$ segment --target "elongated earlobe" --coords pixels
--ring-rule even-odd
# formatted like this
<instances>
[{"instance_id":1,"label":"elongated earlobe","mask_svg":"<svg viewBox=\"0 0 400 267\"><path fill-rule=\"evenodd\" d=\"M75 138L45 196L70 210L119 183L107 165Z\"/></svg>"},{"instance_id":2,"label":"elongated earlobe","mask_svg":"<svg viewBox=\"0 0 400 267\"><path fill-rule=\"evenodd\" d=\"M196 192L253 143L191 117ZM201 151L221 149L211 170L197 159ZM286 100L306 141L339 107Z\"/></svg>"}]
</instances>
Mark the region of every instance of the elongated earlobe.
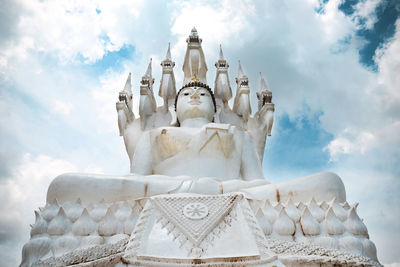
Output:
<instances>
[{"instance_id":1,"label":"elongated earlobe","mask_svg":"<svg viewBox=\"0 0 400 267\"><path fill-rule=\"evenodd\" d=\"M170 115L171 113L171 120L170 125L173 126L179 126L179 124L176 113L175 108L175 107L176 106L172 105L168 108L169 110Z\"/></svg>"},{"instance_id":2,"label":"elongated earlobe","mask_svg":"<svg viewBox=\"0 0 400 267\"><path fill-rule=\"evenodd\" d=\"M221 109L219 108L217 108L216 112L213 117L213 122L216 123L220 123L220 115Z\"/></svg>"}]
</instances>

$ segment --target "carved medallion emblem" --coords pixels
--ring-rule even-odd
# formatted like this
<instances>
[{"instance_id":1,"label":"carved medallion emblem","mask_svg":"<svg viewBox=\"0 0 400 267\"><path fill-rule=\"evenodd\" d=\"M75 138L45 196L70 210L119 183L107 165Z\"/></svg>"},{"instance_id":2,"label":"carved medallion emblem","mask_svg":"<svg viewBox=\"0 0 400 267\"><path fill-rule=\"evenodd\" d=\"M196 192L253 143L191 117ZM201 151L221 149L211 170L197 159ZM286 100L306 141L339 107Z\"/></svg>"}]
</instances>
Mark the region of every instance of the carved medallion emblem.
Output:
<instances>
[{"instance_id":1,"label":"carved medallion emblem","mask_svg":"<svg viewBox=\"0 0 400 267\"><path fill-rule=\"evenodd\" d=\"M231 217L226 215L230 214L237 201L241 199L243 195L233 194L227 194L221 195L206 196L202 195L180 196L172 196L152 197L151 202L160 213L160 216L158 220L165 228L168 225L173 225L176 233L182 233L196 247L200 246L201 243L216 227L221 224L225 225L225 220L227 220Z\"/></svg>"},{"instance_id":2,"label":"carved medallion emblem","mask_svg":"<svg viewBox=\"0 0 400 267\"><path fill-rule=\"evenodd\" d=\"M202 203L198 202L193 202L184 206L183 211L184 216L190 219L194 220L198 220L202 219L208 215L208 209L206 205Z\"/></svg>"}]
</instances>

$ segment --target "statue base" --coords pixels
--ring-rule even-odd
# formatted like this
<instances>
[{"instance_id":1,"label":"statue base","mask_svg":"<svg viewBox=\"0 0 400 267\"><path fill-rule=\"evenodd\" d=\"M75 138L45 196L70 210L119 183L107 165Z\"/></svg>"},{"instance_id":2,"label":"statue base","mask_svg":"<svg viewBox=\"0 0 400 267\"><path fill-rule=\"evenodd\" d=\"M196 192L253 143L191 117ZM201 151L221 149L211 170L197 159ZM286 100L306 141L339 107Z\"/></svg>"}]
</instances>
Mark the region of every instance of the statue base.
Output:
<instances>
[{"instance_id":1,"label":"statue base","mask_svg":"<svg viewBox=\"0 0 400 267\"><path fill-rule=\"evenodd\" d=\"M286 204L247 199L240 193L214 195L183 194L161 195L146 199L128 200L121 202L90 204L84 207L79 200L74 204L67 202L61 206L56 202L48 205L36 213L37 218L31 232L32 239L23 247L23 259L21 266L204 266L373 266L381 266L373 257L374 245L366 236L351 234L351 222L354 229L354 208L332 203L317 203L313 200L308 204L300 202L296 205L289 200ZM344 232L333 235L328 233L333 222L337 224L334 228L339 229L341 224ZM339 206L350 214L343 224L339 219L341 215ZM339 215L331 219L332 213L334 208ZM316 225L319 231L311 233ZM318 208L322 213L319 219ZM313 227L312 222L317 222Z\"/></svg>"}]
</instances>

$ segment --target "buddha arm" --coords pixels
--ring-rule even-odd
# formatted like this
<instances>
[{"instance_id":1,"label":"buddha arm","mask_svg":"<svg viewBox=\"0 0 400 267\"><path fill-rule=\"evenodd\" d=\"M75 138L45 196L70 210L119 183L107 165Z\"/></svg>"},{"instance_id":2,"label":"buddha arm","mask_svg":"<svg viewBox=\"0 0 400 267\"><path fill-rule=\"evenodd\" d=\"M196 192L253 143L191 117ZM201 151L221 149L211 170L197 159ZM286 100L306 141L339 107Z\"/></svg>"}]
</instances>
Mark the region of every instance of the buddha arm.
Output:
<instances>
[{"instance_id":1,"label":"buddha arm","mask_svg":"<svg viewBox=\"0 0 400 267\"><path fill-rule=\"evenodd\" d=\"M153 174L153 170L152 166L153 162L152 157L152 147L150 137L150 133L148 132L144 132L138 142L138 144L134 153L131 163L131 173L134 173L144 175L149 175Z\"/></svg>"},{"instance_id":2,"label":"buddha arm","mask_svg":"<svg viewBox=\"0 0 400 267\"><path fill-rule=\"evenodd\" d=\"M242 179L247 181L251 180L260 179L264 179L263 173L260 160L254 149L254 147L252 143L251 142L250 138L246 132L243 132L242 146L241 165L241 173Z\"/></svg>"}]
</instances>

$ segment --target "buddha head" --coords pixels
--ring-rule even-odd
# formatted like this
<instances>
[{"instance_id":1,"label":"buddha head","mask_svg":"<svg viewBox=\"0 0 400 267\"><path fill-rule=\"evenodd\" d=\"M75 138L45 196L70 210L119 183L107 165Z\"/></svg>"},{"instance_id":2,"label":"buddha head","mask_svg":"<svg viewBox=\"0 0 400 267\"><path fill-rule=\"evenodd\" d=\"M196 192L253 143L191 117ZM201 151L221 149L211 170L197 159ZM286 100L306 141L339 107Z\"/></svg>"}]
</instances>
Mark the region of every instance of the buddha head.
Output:
<instances>
[{"instance_id":1,"label":"buddha head","mask_svg":"<svg viewBox=\"0 0 400 267\"><path fill-rule=\"evenodd\" d=\"M178 123L183 121L187 119L200 118L204 118L211 122L213 121L214 115L216 111L216 105L214 96L210 88L205 84L198 82L191 82L181 88L179 92L177 93L175 101L175 109L177 117Z\"/></svg>"}]
</instances>

